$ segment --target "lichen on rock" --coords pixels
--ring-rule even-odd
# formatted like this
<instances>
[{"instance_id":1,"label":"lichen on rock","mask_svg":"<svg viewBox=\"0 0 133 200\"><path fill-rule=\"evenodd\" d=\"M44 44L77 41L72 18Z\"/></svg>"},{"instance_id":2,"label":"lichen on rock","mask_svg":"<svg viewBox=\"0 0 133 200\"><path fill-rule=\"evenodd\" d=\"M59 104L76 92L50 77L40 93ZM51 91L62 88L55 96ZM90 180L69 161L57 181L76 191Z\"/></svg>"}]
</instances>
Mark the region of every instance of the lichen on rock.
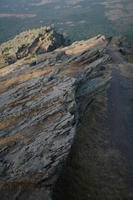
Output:
<instances>
[{"instance_id":1,"label":"lichen on rock","mask_svg":"<svg viewBox=\"0 0 133 200\"><path fill-rule=\"evenodd\" d=\"M38 54L48 52L53 50L57 48L66 44L66 41L63 35L59 33L58 33L50 27L41 27L43 28L35 29L30 29L32 30L22 32L13 39L0 45L0 63L11 64L15 62L16 62L17 59L20 59L25 57L29 55Z\"/></svg>"}]
</instances>

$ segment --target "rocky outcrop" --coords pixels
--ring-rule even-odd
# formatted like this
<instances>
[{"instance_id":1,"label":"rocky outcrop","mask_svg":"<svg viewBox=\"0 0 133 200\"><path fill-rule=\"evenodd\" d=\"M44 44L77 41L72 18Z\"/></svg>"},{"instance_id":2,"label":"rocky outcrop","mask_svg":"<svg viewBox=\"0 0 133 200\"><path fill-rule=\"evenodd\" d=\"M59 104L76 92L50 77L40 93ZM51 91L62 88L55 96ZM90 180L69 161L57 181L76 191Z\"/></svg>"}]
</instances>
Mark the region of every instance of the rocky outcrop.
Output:
<instances>
[{"instance_id":1,"label":"rocky outcrop","mask_svg":"<svg viewBox=\"0 0 133 200\"><path fill-rule=\"evenodd\" d=\"M16 62L16 60L23 58L29 55L32 57L35 57L36 53L37 54L48 52L53 50L67 43L63 36L55 31L50 27L43 27L38 29L34 29L27 31L23 32L14 38L14 39L2 44L0 47L0 64L11 64L15 62Z\"/></svg>"},{"instance_id":2,"label":"rocky outcrop","mask_svg":"<svg viewBox=\"0 0 133 200\"><path fill-rule=\"evenodd\" d=\"M107 41L104 36L100 35L86 41L76 42L69 46L55 49L56 50L38 55L33 60L29 57L24 58L19 60L15 63L4 67L0 69L0 156L0 191L2 200L9 199L23 199L27 198L32 199L50 199L51 191L70 151L76 132L76 128L87 107L93 100L96 94L103 90L109 82L111 77L108 71L108 63L110 58L106 50ZM53 47L60 46L60 44Z\"/></svg>"}]
</instances>

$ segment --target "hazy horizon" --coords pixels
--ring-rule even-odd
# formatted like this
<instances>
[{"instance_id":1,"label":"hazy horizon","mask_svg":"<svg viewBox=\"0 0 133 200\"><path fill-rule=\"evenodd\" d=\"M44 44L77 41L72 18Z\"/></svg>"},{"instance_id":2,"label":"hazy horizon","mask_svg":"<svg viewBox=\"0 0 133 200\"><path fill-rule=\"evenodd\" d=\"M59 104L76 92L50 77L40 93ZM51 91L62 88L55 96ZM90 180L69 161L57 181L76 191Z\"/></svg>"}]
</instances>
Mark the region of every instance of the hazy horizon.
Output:
<instances>
[{"instance_id":1,"label":"hazy horizon","mask_svg":"<svg viewBox=\"0 0 133 200\"><path fill-rule=\"evenodd\" d=\"M8 40L12 38L19 33L25 30L42 26L47 26L51 25L55 27L59 32L64 32L69 36L72 41L76 40L85 39L94 36L98 34L113 35L121 35L126 36L129 40L133 40L132 36L133 30L133 23L132 19L133 15L133 2L130 0L96 0L95 2L92 0L30 0L27 2L26 0L22 0L19 2L16 0L1 0L0 3L0 43Z\"/></svg>"}]
</instances>

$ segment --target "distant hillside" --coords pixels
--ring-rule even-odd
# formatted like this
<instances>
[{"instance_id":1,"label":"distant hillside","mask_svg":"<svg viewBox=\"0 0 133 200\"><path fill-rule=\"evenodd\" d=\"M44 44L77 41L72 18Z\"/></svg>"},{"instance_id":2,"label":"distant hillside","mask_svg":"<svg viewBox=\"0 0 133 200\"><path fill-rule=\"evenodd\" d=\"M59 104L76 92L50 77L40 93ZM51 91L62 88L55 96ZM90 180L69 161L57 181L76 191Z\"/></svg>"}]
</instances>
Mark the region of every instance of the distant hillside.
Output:
<instances>
[{"instance_id":1,"label":"distant hillside","mask_svg":"<svg viewBox=\"0 0 133 200\"><path fill-rule=\"evenodd\" d=\"M55 27L60 32L68 34L72 41L86 39L95 35L102 34L107 36L112 35L120 35L125 36L133 42L133 8L133 4L131 0L119 0L115 1L111 0L94 0L96 1L88 0L27 0L29 1L23 0L20 1L16 0L0 0L0 44L12 38L16 35L23 31L33 28L37 28L41 26L47 26L51 25Z\"/></svg>"}]
</instances>

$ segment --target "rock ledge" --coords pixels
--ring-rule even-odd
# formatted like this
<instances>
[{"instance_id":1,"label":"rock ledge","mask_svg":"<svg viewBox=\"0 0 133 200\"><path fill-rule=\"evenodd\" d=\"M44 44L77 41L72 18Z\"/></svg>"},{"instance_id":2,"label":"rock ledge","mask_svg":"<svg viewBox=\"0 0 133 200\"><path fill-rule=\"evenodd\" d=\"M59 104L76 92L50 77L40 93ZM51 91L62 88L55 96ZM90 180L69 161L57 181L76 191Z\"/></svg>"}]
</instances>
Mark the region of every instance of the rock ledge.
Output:
<instances>
[{"instance_id":1,"label":"rock ledge","mask_svg":"<svg viewBox=\"0 0 133 200\"><path fill-rule=\"evenodd\" d=\"M80 118L84 113L87 107L94 99L96 94L105 89L109 82L111 77L108 71L108 65L110 58L106 49L107 42L104 36L100 35L91 39L74 43L66 47L55 48L61 46L62 42L54 46L54 50L50 52L44 52L40 54L36 51L34 60L24 54L14 63L0 68L0 156L0 186L1 200L9 199L14 200L17 198L22 199L28 198L33 200L36 199L50 199L51 191L60 173L62 167L70 151L76 132L76 128ZM16 40L15 38L12 42L10 40L9 44ZM6 45L3 43L2 48Z\"/></svg>"}]
</instances>

